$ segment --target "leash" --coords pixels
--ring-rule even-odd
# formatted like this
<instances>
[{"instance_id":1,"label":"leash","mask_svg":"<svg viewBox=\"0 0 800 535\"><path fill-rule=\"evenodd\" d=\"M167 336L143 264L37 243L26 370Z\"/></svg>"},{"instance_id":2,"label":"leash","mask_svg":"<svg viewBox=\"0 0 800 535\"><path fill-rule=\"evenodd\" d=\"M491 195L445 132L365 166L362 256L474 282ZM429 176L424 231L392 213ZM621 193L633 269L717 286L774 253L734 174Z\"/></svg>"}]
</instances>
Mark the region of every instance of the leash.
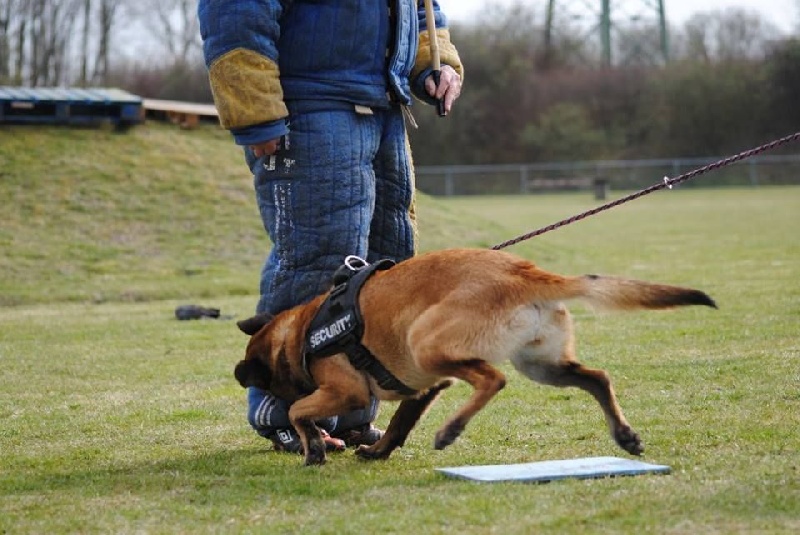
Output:
<instances>
[{"instance_id":1,"label":"leash","mask_svg":"<svg viewBox=\"0 0 800 535\"><path fill-rule=\"evenodd\" d=\"M436 31L435 18L432 0L424 0L424 5L426 17L426 25L428 33L430 46L432 75L436 87L438 87L440 82L441 69L440 52L438 44L438 37ZM437 112L438 116L442 117L446 116L443 99L437 99Z\"/></svg>"},{"instance_id":2,"label":"leash","mask_svg":"<svg viewBox=\"0 0 800 535\"><path fill-rule=\"evenodd\" d=\"M686 173L671 179L665 176L663 181L629 195L549 225L494 246L490 249L498 250L518 243L570 224L615 207L656 191L666 188L671 189L676 185L711 171L734 163L800 139L800 131L793 134L759 146Z\"/></svg>"}]
</instances>

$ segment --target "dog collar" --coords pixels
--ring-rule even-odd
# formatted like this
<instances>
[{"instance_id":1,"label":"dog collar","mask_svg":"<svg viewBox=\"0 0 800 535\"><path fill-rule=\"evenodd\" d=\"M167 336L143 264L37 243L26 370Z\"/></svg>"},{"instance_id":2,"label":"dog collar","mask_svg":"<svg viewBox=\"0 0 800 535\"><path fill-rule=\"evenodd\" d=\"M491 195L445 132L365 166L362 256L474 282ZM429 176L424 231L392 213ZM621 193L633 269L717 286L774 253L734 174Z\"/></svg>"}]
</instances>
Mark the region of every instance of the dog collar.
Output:
<instances>
[{"instance_id":1,"label":"dog collar","mask_svg":"<svg viewBox=\"0 0 800 535\"><path fill-rule=\"evenodd\" d=\"M329 295L321 305L312 321L306 334L303 364L308 374L308 362L313 358L322 358L345 352L354 368L371 374L381 388L398 392L404 395L410 395L417 392L401 382L386 369L361 342L364 325L358 301L360 291L364 284L375 272L388 269L396 264L390 260L382 260L371 265L356 257L348 257L345 264L334 275L334 286ZM351 262L355 258L358 262Z\"/></svg>"}]
</instances>

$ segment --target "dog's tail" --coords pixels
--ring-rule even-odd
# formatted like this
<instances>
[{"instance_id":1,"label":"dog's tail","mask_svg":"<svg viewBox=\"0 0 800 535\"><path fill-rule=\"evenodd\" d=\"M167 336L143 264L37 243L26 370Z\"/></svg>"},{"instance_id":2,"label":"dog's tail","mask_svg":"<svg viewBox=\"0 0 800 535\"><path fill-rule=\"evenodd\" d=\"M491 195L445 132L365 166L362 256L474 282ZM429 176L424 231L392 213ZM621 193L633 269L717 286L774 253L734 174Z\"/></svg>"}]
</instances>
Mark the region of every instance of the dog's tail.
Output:
<instances>
[{"instance_id":1,"label":"dog's tail","mask_svg":"<svg viewBox=\"0 0 800 535\"><path fill-rule=\"evenodd\" d=\"M701 305L717 308L716 304L712 298L702 291L694 289L623 278L593 275L586 275L581 277L565 278L566 288L576 292L575 296L598 308L617 310L652 309L666 309L680 306Z\"/></svg>"}]
</instances>

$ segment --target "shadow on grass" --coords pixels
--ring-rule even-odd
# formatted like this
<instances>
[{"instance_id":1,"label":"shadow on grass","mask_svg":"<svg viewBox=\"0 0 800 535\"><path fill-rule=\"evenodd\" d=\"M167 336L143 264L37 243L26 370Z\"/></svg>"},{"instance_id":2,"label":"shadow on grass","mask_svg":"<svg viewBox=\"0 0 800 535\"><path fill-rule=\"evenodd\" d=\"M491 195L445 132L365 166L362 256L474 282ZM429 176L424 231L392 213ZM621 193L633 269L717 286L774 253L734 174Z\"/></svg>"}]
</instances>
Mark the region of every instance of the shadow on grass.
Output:
<instances>
[{"instance_id":1,"label":"shadow on grass","mask_svg":"<svg viewBox=\"0 0 800 535\"><path fill-rule=\"evenodd\" d=\"M320 467L305 467L301 455L282 453L264 448L242 449L210 452L151 462L136 462L119 466L105 466L94 469L52 471L47 473L40 467L12 476L0 477L0 487L4 494L47 494L55 492L86 497L100 497L124 493L140 496L155 494L160 496L179 495L191 502L209 500L241 505L243 497L250 496L257 500L267 494L273 496L294 497L328 498L359 491L358 482L368 481L371 488L386 486L428 486L435 482L444 483L446 479L423 465L382 461L364 461L355 457L352 449L329 454L327 465Z\"/></svg>"}]
</instances>

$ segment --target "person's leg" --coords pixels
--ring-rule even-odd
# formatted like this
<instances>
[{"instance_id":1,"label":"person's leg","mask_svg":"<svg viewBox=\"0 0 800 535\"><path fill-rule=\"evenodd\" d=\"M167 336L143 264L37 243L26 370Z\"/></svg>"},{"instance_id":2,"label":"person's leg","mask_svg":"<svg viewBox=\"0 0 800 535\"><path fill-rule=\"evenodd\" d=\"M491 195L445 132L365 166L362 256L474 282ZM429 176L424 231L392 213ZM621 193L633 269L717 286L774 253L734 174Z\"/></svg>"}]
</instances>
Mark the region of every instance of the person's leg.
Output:
<instances>
[{"instance_id":1,"label":"person's leg","mask_svg":"<svg viewBox=\"0 0 800 535\"><path fill-rule=\"evenodd\" d=\"M310 299L328 288L332 274L349 254L367 257L369 231L375 203L375 178L372 164L380 144L380 127L375 117L358 115L348 111L306 113L293 116L288 144L273 158L256 159L247 151L248 163L253 171L257 201L264 225L273 243L273 247L263 267L261 278L261 297L256 311L275 314ZM377 414L377 399L368 408L344 415L342 419L348 427L337 426L329 431L338 434L354 428L369 427ZM281 406L271 394L260 390L259 396L249 397L249 413L258 414L259 407L271 406L274 418ZM288 422L287 408L284 403L281 415L286 418L286 427L270 427L270 437L280 432L287 436L295 435Z\"/></svg>"},{"instance_id":2,"label":"person's leg","mask_svg":"<svg viewBox=\"0 0 800 535\"><path fill-rule=\"evenodd\" d=\"M272 242L272 249L262 270L261 297L257 310L274 314L310 299L328 288L332 274L348 255L366 256L375 199L374 173L372 163L378 148L379 138L378 124L374 117L358 115L351 111L312 112L292 117L288 147L280 151L273 160L268 157L250 162L255 178L256 197L264 225Z\"/></svg>"},{"instance_id":3,"label":"person's leg","mask_svg":"<svg viewBox=\"0 0 800 535\"><path fill-rule=\"evenodd\" d=\"M399 262L414 255L416 232L414 216L412 209L414 200L414 170L403 115L398 106L379 113L382 124L382 133L381 144L374 163L376 198L376 202L369 235L369 263L386 258Z\"/></svg>"},{"instance_id":4,"label":"person's leg","mask_svg":"<svg viewBox=\"0 0 800 535\"><path fill-rule=\"evenodd\" d=\"M413 170L403 116L399 108L394 108L388 111L378 111L375 116L380 126L380 144L373 163L375 186L375 204L373 216L370 223L369 241L367 261L371 263L383 259L390 259L398 262L413 256L415 249L415 227L411 212L414 192L413 181ZM381 438L382 432L371 425L378 413L378 400L372 396L370 407L341 417L332 436L343 439L347 445L372 445Z\"/></svg>"},{"instance_id":5,"label":"person's leg","mask_svg":"<svg viewBox=\"0 0 800 535\"><path fill-rule=\"evenodd\" d=\"M379 412L379 401L376 397L370 396L370 406L363 409L350 412L340 416L335 429L331 432L331 436L343 440L347 446L371 445L378 441L382 436L383 432L375 427L373 423Z\"/></svg>"},{"instance_id":6,"label":"person's leg","mask_svg":"<svg viewBox=\"0 0 800 535\"><path fill-rule=\"evenodd\" d=\"M248 403L248 421L253 429L260 435L271 440L277 450L295 453L302 453L302 443L293 429L288 416L289 404L266 391L253 387L247 389ZM338 417L332 417L316 421L317 425L324 431L329 432L337 427Z\"/></svg>"}]
</instances>

